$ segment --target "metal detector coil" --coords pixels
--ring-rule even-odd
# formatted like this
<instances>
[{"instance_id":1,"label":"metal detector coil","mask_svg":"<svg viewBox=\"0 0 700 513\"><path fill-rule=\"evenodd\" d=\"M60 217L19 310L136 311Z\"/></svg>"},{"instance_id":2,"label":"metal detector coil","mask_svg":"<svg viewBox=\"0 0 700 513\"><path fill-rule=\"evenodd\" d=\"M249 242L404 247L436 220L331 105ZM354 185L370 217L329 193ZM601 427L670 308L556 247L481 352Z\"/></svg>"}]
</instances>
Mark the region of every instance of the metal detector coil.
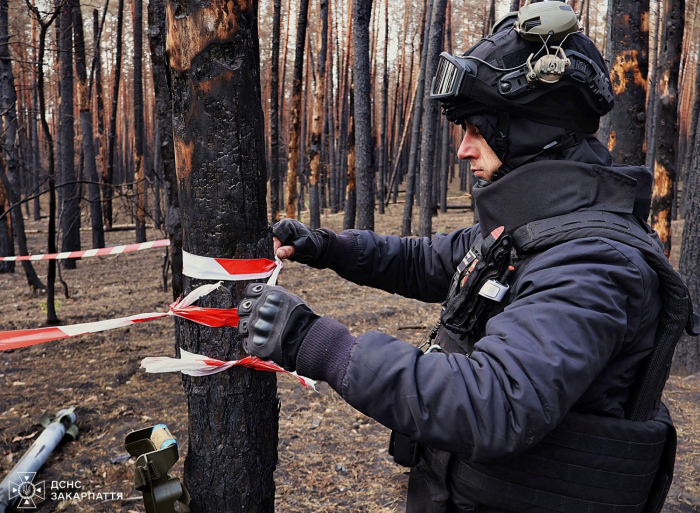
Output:
<instances>
[{"instance_id":1,"label":"metal detector coil","mask_svg":"<svg viewBox=\"0 0 700 513\"><path fill-rule=\"evenodd\" d=\"M175 502L179 502L179 513L190 513L188 505L190 501L189 494L178 478L168 474L169 469L179 460L179 455L177 442L164 424L154 426L129 433L125 440L125 447L129 454L137 459L135 464L134 483L135 488L143 494L146 513L176 513Z\"/></svg>"}]
</instances>

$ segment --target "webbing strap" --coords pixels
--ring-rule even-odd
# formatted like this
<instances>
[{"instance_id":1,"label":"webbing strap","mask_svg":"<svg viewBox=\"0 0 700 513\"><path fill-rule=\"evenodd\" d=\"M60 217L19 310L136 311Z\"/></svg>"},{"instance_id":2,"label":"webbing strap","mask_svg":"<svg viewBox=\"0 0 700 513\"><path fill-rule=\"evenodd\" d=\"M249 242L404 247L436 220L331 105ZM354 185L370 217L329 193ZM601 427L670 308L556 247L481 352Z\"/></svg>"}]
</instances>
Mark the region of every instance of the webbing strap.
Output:
<instances>
[{"instance_id":1,"label":"webbing strap","mask_svg":"<svg viewBox=\"0 0 700 513\"><path fill-rule=\"evenodd\" d=\"M637 443L600 437L557 428L548 433L541 443L547 443L561 447L604 456L645 461L658 459L666 441L666 437L654 443Z\"/></svg>"},{"instance_id":2,"label":"webbing strap","mask_svg":"<svg viewBox=\"0 0 700 513\"><path fill-rule=\"evenodd\" d=\"M628 474L594 469L530 455L522 455L518 462L518 469L513 472L524 471L532 474L562 481L584 485L588 487L602 488L606 490L614 490L626 492L634 492L649 489L656 475L658 468L647 474ZM507 478L512 471L510 467L506 468L500 466L498 472L500 477Z\"/></svg>"},{"instance_id":3,"label":"webbing strap","mask_svg":"<svg viewBox=\"0 0 700 513\"><path fill-rule=\"evenodd\" d=\"M463 462L459 462L459 466L457 478L467 483L472 487L501 499L536 507L564 513L642 513L646 501L635 505L620 505L590 501L568 497L507 482L484 474L473 468Z\"/></svg>"}]
</instances>

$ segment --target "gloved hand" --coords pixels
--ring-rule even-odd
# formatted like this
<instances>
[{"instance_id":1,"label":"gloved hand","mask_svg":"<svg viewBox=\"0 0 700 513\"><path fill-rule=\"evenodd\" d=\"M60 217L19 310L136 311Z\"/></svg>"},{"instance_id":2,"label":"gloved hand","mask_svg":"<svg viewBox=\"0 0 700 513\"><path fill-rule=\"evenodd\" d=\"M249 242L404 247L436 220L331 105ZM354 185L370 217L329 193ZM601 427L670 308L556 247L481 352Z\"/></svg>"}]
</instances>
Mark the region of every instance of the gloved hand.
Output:
<instances>
[{"instance_id":1,"label":"gloved hand","mask_svg":"<svg viewBox=\"0 0 700 513\"><path fill-rule=\"evenodd\" d=\"M313 325L320 317L314 313L302 299L288 292L282 287L251 283L246 287L245 297L238 307L238 312L240 319L238 327L240 334L244 337L243 342L246 352L265 360L272 360L290 372L296 370L296 359L302 342Z\"/></svg>"},{"instance_id":2,"label":"gloved hand","mask_svg":"<svg viewBox=\"0 0 700 513\"><path fill-rule=\"evenodd\" d=\"M284 219L273 225L273 234L279 241L282 246L293 246L294 250L292 254L287 256L290 259L307 265L314 266L322 259L328 247L331 234L330 230L322 229L311 230L302 223L293 219ZM277 254L277 247L275 251Z\"/></svg>"}]
</instances>

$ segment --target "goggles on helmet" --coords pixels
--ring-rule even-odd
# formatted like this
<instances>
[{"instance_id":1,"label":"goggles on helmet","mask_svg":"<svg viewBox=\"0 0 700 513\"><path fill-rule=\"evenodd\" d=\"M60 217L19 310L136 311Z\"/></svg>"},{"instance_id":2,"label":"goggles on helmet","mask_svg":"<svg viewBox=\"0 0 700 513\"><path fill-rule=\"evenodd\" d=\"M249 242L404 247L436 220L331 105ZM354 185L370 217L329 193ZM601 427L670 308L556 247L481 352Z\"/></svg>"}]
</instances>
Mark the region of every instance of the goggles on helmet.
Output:
<instances>
[{"instance_id":1,"label":"goggles on helmet","mask_svg":"<svg viewBox=\"0 0 700 513\"><path fill-rule=\"evenodd\" d=\"M476 67L465 58L461 57L453 56L446 52L442 52L440 56L436 74L433 80L430 93L430 98L442 101L449 101L457 99L460 95L460 89L466 73L476 77Z\"/></svg>"}]
</instances>

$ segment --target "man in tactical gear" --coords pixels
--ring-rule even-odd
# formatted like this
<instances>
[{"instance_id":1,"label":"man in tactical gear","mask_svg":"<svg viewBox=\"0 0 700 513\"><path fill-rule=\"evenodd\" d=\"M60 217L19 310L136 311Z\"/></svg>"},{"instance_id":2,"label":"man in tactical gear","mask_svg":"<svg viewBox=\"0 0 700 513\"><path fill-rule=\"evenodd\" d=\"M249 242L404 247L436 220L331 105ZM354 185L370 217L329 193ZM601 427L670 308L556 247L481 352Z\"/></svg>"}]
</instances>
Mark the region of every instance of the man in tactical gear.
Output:
<instances>
[{"instance_id":1,"label":"man in tactical gear","mask_svg":"<svg viewBox=\"0 0 700 513\"><path fill-rule=\"evenodd\" d=\"M328 382L350 405L393 430L390 451L397 462L411 467L407 512L659 512L672 479L676 437L668 412L660 400L674 346L682 330L694 331L692 310L686 288L666 260L656 234L644 221L649 213L652 177L647 167L614 167L608 150L593 136L600 117L613 107L606 62L589 39L577 31L575 15L567 4L551 1L531 5L497 23L493 33L459 58L443 53L430 95L441 102L445 116L466 128L458 158L469 160L479 183L473 192L481 224L448 234L437 234L432 240L381 236L369 231L310 230L297 221L283 220L274 227L276 254L318 268L330 268L347 280L428 302L443 302L440 321L430 334L431 350L427 352L383 333L370 332L354 338L337 320L316 316L304 302L280 287L250 285L239 312L247 352L274 360L299 374Z\"/></svg>"}]
</instances>

